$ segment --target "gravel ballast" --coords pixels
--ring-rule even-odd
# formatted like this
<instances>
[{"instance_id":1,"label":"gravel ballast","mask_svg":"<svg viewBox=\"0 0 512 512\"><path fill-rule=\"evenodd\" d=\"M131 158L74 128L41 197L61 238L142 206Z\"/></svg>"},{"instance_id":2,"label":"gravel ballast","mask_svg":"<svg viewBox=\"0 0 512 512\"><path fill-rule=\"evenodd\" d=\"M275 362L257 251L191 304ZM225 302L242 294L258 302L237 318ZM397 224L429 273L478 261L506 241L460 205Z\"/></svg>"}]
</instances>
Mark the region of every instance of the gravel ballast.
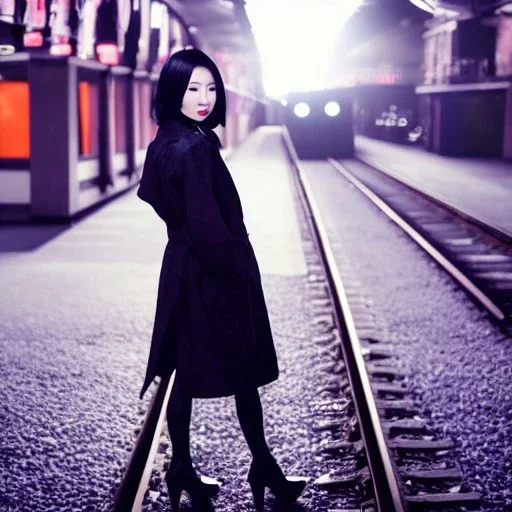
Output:
<instances>
[{"instance_id":1,"label":"gravel ballast","mask_svg":"<svg viewBox=\"0 0 512 512\"><path fill-rule=\"evenodd\" d=\"M415 243L327 163L308 163L304 168L322 214L339 265L349 266L365 292L373 300L372 311L386 342L391 343L402 365L408 369L410 387L423 414L435 430L456 440L456 456L463 469L465 489L482 492L483 501L480 512L501 512L512 509L512 397L511 380L512 340L501 332L484 311L478 308L448 275L433 262Z\"/></svg>"},{"instance_id":2,"label":"gravel ballast","mask_svg":"<svg viewBox=\"0 0 512 512\"><path fill-rule=\"evenodd\" d=\"M0 372L2 383L0 394L0 508L3 512L93 512L105 510L111 501L129 458L137 430L143 420L150 397L149 392L141 402L138 395L142 383L149 346L159 267L165 237L154 229L153 213L145 210L133 192L104 208L34 252L2 254L0 258L1 305L0 310Z\"/></svg>"}]
</instances>

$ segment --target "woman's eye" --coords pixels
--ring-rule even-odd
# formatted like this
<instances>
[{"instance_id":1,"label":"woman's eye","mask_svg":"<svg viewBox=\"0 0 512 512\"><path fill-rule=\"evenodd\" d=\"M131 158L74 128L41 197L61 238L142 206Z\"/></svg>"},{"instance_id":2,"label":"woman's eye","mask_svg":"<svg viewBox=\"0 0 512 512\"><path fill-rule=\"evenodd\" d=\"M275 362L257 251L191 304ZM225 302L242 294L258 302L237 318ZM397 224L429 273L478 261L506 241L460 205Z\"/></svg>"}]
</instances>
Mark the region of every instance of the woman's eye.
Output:
<instances>
[{"instance_id":1,"label":"woman's eye","mask_svg":"<svg viewBox=\"0 0 512 512\"><path fill-rule=\"evenodd\" d=\"M209 91L212 92L216 92L216 88L214 87L212 88L210 88Z\"/></svg>"},{"instance_id":2,"label":"woman's eye","mask_svg":"<svg viewBox=\"0 0 512 512\"><path fill-rule=\"evenodd\" d=\"M195 91L199 90L195 87L189 87L189 89L187 90L191 91Z\"/></svg>"}]
</instances>

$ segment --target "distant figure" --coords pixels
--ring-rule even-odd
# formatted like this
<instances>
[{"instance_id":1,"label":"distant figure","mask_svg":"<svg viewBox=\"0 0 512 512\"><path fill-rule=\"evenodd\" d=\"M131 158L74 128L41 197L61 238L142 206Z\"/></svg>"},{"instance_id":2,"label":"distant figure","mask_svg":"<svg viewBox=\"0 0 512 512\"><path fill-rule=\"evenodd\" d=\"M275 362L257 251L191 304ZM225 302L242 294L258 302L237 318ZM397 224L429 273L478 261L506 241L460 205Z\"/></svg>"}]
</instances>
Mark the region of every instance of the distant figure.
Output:
<instances>
[{"instance_id":1,"label":"distant figure","mask_svg":"<svg viewBox=\"0 0 512 512\"><path fill-rule=\"evenodd\" d=\"M279 372L258 266L244 223L240 199L229 172L219 152L220 142L212 128L226 123L226 96L221 76L214 62L199 49L178 51L168 59L161 72L153 105L153 115L159 129L155 139L149 145L138 196L151 205L167 226L168 241L163 258L152 341L146 377L140 394L141 398L156 375L169 376L176 368L176 375L167 410L167 418L172 445L172 460L166 475L172 509L178 510L182 490L188 491L192 499L206 499L218 492L219 484L207 484L200 479L193 468L190 452L189 430L193 398L209 398L235 395L236 407L241 427L253 457L248 476L257 510L263 509L264 488L269 487L277 498L295 501L305 487L305 481L288 481L270 452L264 436L263 413L257 388L276 380Z\"/></svg>"}]
</instances>

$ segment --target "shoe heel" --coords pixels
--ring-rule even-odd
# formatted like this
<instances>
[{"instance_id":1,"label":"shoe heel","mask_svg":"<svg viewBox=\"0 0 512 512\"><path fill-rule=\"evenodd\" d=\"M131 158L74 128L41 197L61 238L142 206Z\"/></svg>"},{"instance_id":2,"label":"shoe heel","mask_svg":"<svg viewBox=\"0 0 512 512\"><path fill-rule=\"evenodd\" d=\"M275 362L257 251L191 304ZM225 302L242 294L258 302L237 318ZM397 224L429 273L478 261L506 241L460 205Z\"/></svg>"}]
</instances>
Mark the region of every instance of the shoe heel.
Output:
<instances>
[{"instance_id":1,"label":"shoe heel","mask_svg":"<svg viewBox=\"0 0 512 512\"><path fill-rule=\"evenodd\" d=\"M264 498L265 486L258 482L249 482L250 486L253 496L255 509L259 511L263 511L264 507Z\"/></svg>"},{"instance_id":2,"label":"shoe heel","mask_svg":"<svg viewBox=\"0 0 512 512\"><path fill-rule=\"evenodd\" d=\"M177 490L169 490L169 495L171 507L171 511L173 512L177 512L179 511L180 501L182 490L179 490L175 489Z\"/></svg>"}]
</instances>

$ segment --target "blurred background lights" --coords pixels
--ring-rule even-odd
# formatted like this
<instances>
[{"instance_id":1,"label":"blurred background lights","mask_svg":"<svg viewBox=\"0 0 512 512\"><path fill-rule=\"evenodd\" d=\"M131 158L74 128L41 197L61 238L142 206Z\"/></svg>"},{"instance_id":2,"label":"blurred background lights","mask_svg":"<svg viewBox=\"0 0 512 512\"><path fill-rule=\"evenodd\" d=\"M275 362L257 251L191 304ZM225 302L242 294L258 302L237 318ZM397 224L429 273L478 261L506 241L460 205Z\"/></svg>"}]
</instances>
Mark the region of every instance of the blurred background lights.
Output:
<instances>
[{"instance_id":1,"label":"blurred background lights","mask_svg":"<svg viewBox=\"0 0 512 512\"><path fill-rule=\"evenodd\" d=\"M150 21L151 27L156 29L160 28L162 24L162 20L164 16L166 11L166 7L162 4L155 2L151 2L151 12Z\"/></svg>"},{"instance_id":2,"label":"blurred background lights","mask_svg":"<svg viewBox=\"0 0 512 512\"><path fill-rule=\"evenodd\" d=\"M327 115L333 117L339 114L340 110L340 104L335 101L330 101L325 105L324 110Z\"/></svg>"},{"instance_id":3,"label":"blurred background lights","mask_svg":"<svg viewBox=\"0 0 512 512\"><path fill-rule=\"evenodd\" d=\"M303 102L296 104L294 107L294 112L297 117L304 118L308 116L310 112L310 108L308 104L304 102Z\"/></svg>"},{"instance_id":4,"label":"blurred background lights","mask_svg":"<svg viewBox=\"0 0 512 512\"><path fill-rule=\"evenodd\" d=\"M357 8L364 0L283 0L246 0L246 9L261 57L263 74L263 83L266 94L272 97L280 97L291 91L301 91L322 89L328 85L328 66L338 35L344 24Z\"/></svg>"}]
</instances>

